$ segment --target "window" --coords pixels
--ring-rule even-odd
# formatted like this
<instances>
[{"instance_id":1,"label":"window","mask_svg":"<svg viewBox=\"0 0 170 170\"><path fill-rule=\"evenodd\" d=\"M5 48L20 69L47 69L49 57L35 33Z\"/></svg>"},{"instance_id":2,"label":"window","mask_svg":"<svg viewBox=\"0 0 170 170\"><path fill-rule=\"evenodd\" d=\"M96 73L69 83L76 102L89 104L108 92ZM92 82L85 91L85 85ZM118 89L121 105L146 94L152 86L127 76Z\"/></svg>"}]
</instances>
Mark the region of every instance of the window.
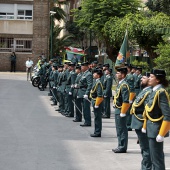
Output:
<instances>
[{"instance_id":1,"label":"window","mask_svg":"<svg viewBox=\"0 0 170 170\"><path fill-rule=\"evenodd\" d=\"M21 20L32 20L33 18L33 5L21 4L1 4L0 7L0 20L15 20L13 19L18 20L16 19Z\"/></svg>"},{"instance_id":2,"label":"window","mask_svg":"<svg viewBox=\"0 0 170 170\"><path fill-rule=\"evenodd\" d=\"M32 17L32 10L18 10L17 20L18 19L30 19L31 21Z\"/></svg>"},{"instance_id":3,"label":"window","mask_svg":"<svg viewBox=\"0 0 170 170\"><path fill-rule=\"evenodd\" d=\"M10 38L6 38L0 37L0 52L13 52L11 51L20 52L30 52L28 53L32 52L32 39L22 39Z\"/></svg>"}]
</instances>

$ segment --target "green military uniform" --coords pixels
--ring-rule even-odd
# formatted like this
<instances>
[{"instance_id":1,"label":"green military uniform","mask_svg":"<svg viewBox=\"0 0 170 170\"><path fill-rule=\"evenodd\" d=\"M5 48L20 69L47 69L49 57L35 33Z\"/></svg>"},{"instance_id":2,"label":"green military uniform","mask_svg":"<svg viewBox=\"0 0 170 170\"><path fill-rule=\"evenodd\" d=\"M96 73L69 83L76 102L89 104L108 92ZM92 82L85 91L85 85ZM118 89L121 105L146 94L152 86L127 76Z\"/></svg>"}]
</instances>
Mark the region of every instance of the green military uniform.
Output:
<instances>
[{"instance_id":1,"label":"green military uniform","mask_svg":"<svg viewBox=\"0 0 170 170\"><path fill-rule=\"evenodd\" d=\"M82 73L79 73L76 78L74 88L73 96L75 100L75 105L76 105L75 109L76 113L75 118L76 121L82 121L82 109L81 98L77 98L78 91L77 84L79 84L79 82L82 76Z\"/></svg>"},{"instance_id":2,"label":"green military uniform","mask_svg":"<svg viewBox=\"0 0 170 170\"><path fill-rule=\"evenodd\" d=\"M77 98L81 98L83 109L83 114L85 121L85 123L83 124L88 125L90 126L91 124L91 117L90 104L89 99L88 97L88 101L86 98L85 100L84 95L87 95L89 97L89 96L90 92L90 91L92 87L93 78L91 72L88 71L88 70L83 73L78 85L79 89L78 90Z\"/></svg>"},{"instance_id":3,"label":"green military uniform","mask_svg":"<svg viewBox=\"0 0 170 170\"><path fill-rule=\"evenodd\" d=\"M74 117L74 110L73 95L73 88L71 88L71 85L75 84L76 76L77 76L75 72L73 71L71 71L68 76L67 78L66 87L66 93L68 100L68 110L65 112L69 113L65 116L70 117Z\"/></svg>"},{"instance_id":4,"label":"green military uniform","mask_svg":"<svg viewBox=\"0 0 170 170\"><path fill-rule=\"evenodd\" d=\"M73 57L71 60L71 63L77 64L78 62L78 61L77 57Z\"/></svg>"},{"instance_id":5,"label":"green military uniform","mask_svg":"<svg viewBox=\"0 0 170 170\"><path fill-rule=\"evenodd\" d=\"M97 78L93 85L91 90L90 95L92 99L92 105L94 109L94 114L95 118L94 119L95 127L94 134L97 135L101 135L102 127L102 107L101 103L98 105L97 106L98 108L95 107L95 106L97 102L96 100L100 99L103 100L103 88L102 84L100 80L100 77L98 80Z\"/></svg>"},{"instance_id":6,"label":"green military uniform","mask_svg":"<svg viewBox=\"0 0 170 170\"><path fill-rule=\"evenodd\" d=\"M45 79L46 71L46 67L45 63L43 64L42 64L39 70L38 75L40 76L40 80L42 85L42 89L40 90L44 90L45 86Z\"/></svg>"},{"instance_id":7,"label":"green military uniform","mask_svg":"<svg viewBox=\"0 0 170 170\"><path fill-rule=\"evenodd\" d=\"M150 87L146 87L139 93L134 102L132 106L131 112L132 114L132 122L131 127L135 130L138 137L141 150L142 157L143 159L141 163L141 170L151 170L152 168L151 157L150 159L149 144L148 139L146 134L141 131L143 124L144 121L143 116L143 115L145 104L149 101L147 100L149 95L152 90L152 88Z\"/></svg>"},{"instance_id":8,"label":"green military uniform","mask_svg":"<svg viewBox=\"0 0 170 170\"><path fill-rule=\"evenodd\" d=\"M115 114L115 121L117 134L118 142L118 147L113 151L117 153L117 149L118 151L119 152L126 152L128 143L128 132L126 124L126 115L125 117L121 117L120 115L121 111L123 104L124 103L128 105L129 103L129 96L130 92L128 83L124 79L120 81L116 89L116 95L114 96Z\"/></svg>"},{"instance_id":9,"label":"green military uniform","mask_svg":"<svg viewBox=\"0 0 170 170\"><path fill-rule=\"evenodd\" d=\"M157 142L156 139L157 135L161 132L160 131L163 121L165 121L170 122L170 111L169 104L168 95L162 85L157 85L156 89L154 86L153 92L150 94L148 103L147 104L145 107L146 114L147 118L147 123L146 127L147 135L149 140L149 144L151 159L153 167L153 169L158 170L165 170L165 165L163 147L163 142ZM165 137L169 136L169 134L168 133Z\"/></svg>"},{"instance_id":10,"label":"green military uniform","mask_svg":"<svg viewBox=\"0 0 170 170\"><path fill-rule=\"evenodd\" d=\"M107 76L106 74L104 81L103 80L103 85L104 93L103 91L104 101L104 114L105 118L110 118L111 113L110 104L110 97L112 97L112 82L113 80L111 75L109 73Z\"/></svg>"},{"instance_id":11,"label":"green military uniform","mask_svg":"<svg viewBox=\"0 0 170 170\"><path fill-rule=\"evenodd\" d=\"M141 90L141 81L142 75L141 74L137 75L134 83L134 84L136 96L138 95Z\"/></svg>"},{"instance_id":12,"label":"green military uniform","mask_svg":"<svg viewBox=\"0 0 170 170\"><path fill-rule=\"evenodd\" d=\"M62 113L64 113L64 99L62 85L63 72L59 72L57 82L58 82L57 87L57 93L59 101L59 109L56 110Z\"/></svg>"},{"instance_id":13,"label":"green military uniform","mask_svg":"<svg viewBox=\"0 0 170 170\"><path fill-rule=\"evenodd\" d=\"M127 74L125 80L126 78L126 80L128 84L130 89L130 93L133 92L131 93L135 93L134 83L135 81L133 74L133 72L132 74L131 72ZM130 111L131 107L130 107L126 114L126 118L127 124L126 122L127 125L127 127L130 131L131 129L131 121L132 117L130 113Z\"/></svg>"},{"instance_id":14,"label":"green military uniform","mask_svg":"<svg viewBox=\"0 0 170 170\"><path fill-rule=\"evenodd\" d=\"M52 87L53 101L54 105L58 104L57 103L57 86L58 80L57 82L58 76L58 72L56 69L54 72L53 70L54 83Z\"/></svg>"}]
</instances>

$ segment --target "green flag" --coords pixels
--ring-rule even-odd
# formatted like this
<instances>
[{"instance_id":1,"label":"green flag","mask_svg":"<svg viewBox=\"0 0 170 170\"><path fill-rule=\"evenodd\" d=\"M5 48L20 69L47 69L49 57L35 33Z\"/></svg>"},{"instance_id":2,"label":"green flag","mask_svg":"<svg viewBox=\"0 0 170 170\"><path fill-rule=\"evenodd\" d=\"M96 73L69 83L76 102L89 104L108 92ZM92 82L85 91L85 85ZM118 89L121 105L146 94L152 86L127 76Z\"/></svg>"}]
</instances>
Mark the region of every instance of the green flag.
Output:
<instances>
[{"instance_id":1,"label":"green flag","mask_svg":"<svg viewBox=\"0 0 170 170\"><path fill-rule=\"evenodd\" d=\"M116 60L115 67L119 67L123 66L125 62L127 59L128 57L129 59L130 53L128 42L128 34L127 30L126 30L123 42L120 49Z\"/></svg>"}]
</instances>

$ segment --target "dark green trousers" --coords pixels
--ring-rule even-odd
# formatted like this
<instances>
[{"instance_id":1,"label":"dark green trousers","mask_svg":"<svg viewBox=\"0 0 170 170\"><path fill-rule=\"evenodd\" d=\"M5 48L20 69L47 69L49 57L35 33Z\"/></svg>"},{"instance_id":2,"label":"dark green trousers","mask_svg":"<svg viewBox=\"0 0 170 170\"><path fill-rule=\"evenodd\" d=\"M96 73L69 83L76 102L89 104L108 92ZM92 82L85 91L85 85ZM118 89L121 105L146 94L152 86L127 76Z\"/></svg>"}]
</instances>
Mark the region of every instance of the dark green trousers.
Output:
<instances>
[{"instance_id":1,"label":"dark green trousers","mask_svg":"<svg viewBox=\"0 0 170 170\"><path fill-rule=\"evenodd\" d=\"M143 158L141 164L141 170L150 170L152 169L152 165L150 155L149 146L149 142L146 134L141 132L141 130L135 130L138 137L141 150L142 158Z\"/></svg>"},{"instance_id":2,"label":"dark green trousers","mask_svg":"<svg viewBox=\"0 0 170 170\"><path fill-rule=\"evenodd\" d=\"M82 100L83 110L83 114L85 122L85 124L91 125L91 112L90 107L91 103L87 100L83 98Z\"/></svg>"},{"instance_id":3,"label":"dark green trousers","mask_svg":"<svg viewBox=\"0 0 170 170\"><path fill-rule=\"evenodd\" d=\"M149 138L149 145L151 160L152 162L153 170L165 170L165 163L164 159L163 144L165 143L161 142L157 142L155 138Z\"/></svg>"},{"instance_id":4,"label":"dark green trousers","mask_svg":"<svg viewBox=\"0 0 170 170\"><path fill-rule=\"evenodd\" d=\"M111 112L110 105L110 97L106 97L105 99L104 97L104 103L103 101L104 105L104 112L107 117L110 117Z\"/></svg>"},{"instance_id":5,"label":"dark green trousers","mask_svg":"<svg viewBox=\"0 0 170 170\"><path fill-rule=\"evenodd\" d=\"M74 116L74 106L73 99L73 95L68 95L68 112L70 116Z\"/></svg>"},{"instance_id":6,"label":"dark green trousers","mask_svg":"<svg viewBox=\"0 0 170 170\"><path fill-rule=\"evenodd\" d=\"M94 121L95 127L94 134L101 134L102 128L102 106L100 103L99 108L95 108L93 103L94 114L95 118L94 116Z\"/></svg>"},{"instance_id":7,"label":"dark green trousers","mask_svg":"<svg viewBox=\"0 0 170 170\"><path fill-rule=\"evenodd\" d=\"M118 147L121 149L126 151L127 150L128 140L128 132L126 124L126 116L124 117L120 117L120 114L115 114L115 119L116 129L118 141Z\"/></svg>"},{"instance_id":8,"label":"dark green trousers","mask_svg":"<svg viewBox=\"0 0 170 170\"><path fill-rule=\"evenodd\" d=\"M127 128L131 128L132 115L130 114L131 106L130 107L127 112L126 115L126 122Z\"/></svg>"},{"instance_id":9,"label":"dark green trousers","mask_svg":"<svg viewBox=\"0 0 170 170\"><path fill-rule=\"evenodd\" d=\"M82 119L82 105L81 100L82 102L81 98L76 98L75 100L76 108L75 106L76 114L75 119L81 121ZM78 110L77 108L78 106ZM80 111L81 111L81 112L80 113Z\"/></svg>"},{"instance_id":10,"label":"dark green trousers","mask_svg":"<svg viewBox=\"0 0 170 170\"><path fill-rule=\"evenodd\" d=\"M59 101L59 107L60 111L64 112L64 96L62 92L58 91Z\"/></svg>"}]
</instances>

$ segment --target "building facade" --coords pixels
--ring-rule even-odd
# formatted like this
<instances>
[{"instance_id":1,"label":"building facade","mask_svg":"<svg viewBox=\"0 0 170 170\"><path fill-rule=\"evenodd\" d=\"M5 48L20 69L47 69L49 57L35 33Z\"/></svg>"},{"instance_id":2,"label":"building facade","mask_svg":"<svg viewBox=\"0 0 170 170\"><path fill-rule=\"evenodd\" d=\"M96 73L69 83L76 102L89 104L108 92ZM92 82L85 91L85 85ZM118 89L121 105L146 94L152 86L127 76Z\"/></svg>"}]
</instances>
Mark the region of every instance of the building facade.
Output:
<instances>
[{"instance_id":1,"label":"building facade","mask_svg":"<svg viewBox=\"0 0 170 170\"><path fill-rule=\"evenodd\" d=\"M16 71L25 71L25 63L28 57L31 57L35 65L37 61L38 56L44 54L48 59L49 51L49 45L50 23L49 4L49 0L0 0L0 62L0 71L10 71L10 56L12 52L16 53L17 60L16 63Z\"/></svg>"}]
</instances>

